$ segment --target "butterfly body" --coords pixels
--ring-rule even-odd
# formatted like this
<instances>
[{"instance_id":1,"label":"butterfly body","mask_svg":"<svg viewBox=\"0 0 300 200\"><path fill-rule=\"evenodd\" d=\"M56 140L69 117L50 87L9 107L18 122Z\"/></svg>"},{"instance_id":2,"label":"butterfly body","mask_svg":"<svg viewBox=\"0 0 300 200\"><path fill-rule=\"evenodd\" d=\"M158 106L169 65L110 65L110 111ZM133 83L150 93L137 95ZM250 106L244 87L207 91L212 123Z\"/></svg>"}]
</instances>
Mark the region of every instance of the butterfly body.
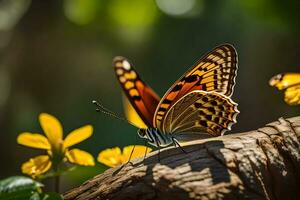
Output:
<instances>
[{"instance_id":1,"label":"butterfly body","mask_svg":"<svg viewBox=\"0 0 300 200\"><path fill-rule=\"evenodd\" d=\"M146 139L150 145L157 147L165 147L170 145L174 143L174 139L175 139L173 135L163 133L159 130L156 128L147 128L145 129L139 129L138 131L138 135L142 138Z\"/></svg>"},{"instance_id":2,"label":"butterfly body","mask_svg":"<svg viewBox=\"0 0 300 200\"><path fill-rule=\"evenodd\" d=\"M140 137L147 139L150 144L158 147L163 146L167 146L173 143L175 146L178 137L188 133L199 138L204 135L209 136L219 136L224 134L236 122L236 117L239 112L237 109L237 104L231 100L230 96L232 95L237 68L237 54L233 46L226 44L218 47L204 56L190 68L187 72L174 83L161 99L139 76L129 61L123 57L116 57L113 62L117 78L132 108L130 112L127 112L127 116L130 116L130 120L134 119L134 116L144 122L142 125L136 125L140 128L138 132Z\"/></svg>"}]
</instances>

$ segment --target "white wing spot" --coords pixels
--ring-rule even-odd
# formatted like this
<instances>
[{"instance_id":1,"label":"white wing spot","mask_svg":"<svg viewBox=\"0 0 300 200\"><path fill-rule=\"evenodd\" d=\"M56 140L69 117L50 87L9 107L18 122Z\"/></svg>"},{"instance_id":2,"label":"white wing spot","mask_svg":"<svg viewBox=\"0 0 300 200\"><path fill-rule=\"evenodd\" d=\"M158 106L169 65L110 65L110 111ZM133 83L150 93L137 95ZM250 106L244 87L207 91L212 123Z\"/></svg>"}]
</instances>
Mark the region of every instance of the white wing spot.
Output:
<instances>
[{"instance_id":1,"label":"white wing spot","mask_svg":"<svg viewBox=\"0 0 300 200\"><path fill-rule=\"evenodd\" d=\"M127 70L130 70L131 68L130 63L126 60L124 60L123 63L123 68Z\"/></svg>"},{"instance_id":2,"label":"white wing spot","mask_svg":"<svg viewBox=\"0 0 300 200\"><path fill-rule=\"evenodd\" d=\"M124 76L120 76L119 79L121 83L125 83L126 82L126 78Z\"/></svg>"},{"instance_id":3,"label":"white wing spot","mask_svg":"<svg viewBox=\"0 0 300 200\"><path fill-rule=\"evenodd\" d=\"M122 69L117 69L116 72L118 75L122 75L124 73Z\"/></svg>"}]
</instances>

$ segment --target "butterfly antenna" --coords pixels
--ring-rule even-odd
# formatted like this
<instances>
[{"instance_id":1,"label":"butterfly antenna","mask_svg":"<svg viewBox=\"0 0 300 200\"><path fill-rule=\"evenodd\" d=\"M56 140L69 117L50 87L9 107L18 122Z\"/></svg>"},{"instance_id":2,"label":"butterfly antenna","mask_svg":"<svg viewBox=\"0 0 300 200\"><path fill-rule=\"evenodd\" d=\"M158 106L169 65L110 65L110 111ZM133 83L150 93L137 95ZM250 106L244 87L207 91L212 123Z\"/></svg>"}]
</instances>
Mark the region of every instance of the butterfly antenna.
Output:
<instances>
[{"instance_id":1,"label":"butterfly antenna","mask_svg":"<svg viewBox=\"0 0 300 200\"><path fill-rule=\"evenodd\" d=\"M127 120L126 118L122 117L121 117L110 110L106 108L100 103L94 100L91 102L98 107L96 109L97 112L101 112L109 116L120 120L126 122L131 125L135 127L136 127L133 123Z\"/></svg>"}]
</instances>

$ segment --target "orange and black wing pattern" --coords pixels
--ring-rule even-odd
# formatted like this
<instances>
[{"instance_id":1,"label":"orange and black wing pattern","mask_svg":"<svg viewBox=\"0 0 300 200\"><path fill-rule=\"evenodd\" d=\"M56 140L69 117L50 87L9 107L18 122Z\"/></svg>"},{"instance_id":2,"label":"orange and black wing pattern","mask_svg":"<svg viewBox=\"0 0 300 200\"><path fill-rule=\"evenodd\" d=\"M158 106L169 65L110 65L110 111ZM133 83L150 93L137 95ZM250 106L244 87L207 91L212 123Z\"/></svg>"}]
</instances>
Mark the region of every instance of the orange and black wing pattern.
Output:
<instances>
[{"instance_id":1,"label":"orange and black wing pattern","mask_svg":"<svg viewBox=\"0 0 300 200\"><path fill-rule=\"evenodd\" d=\"M213 91L225 96L230 97L233 91L237 69L237 53L235 49L232 45L226 44L217 47L209 53L203 57L186 72L180 79L175 82L172 86L166 93L162 99L157 107L153 120L153 126L162 130L163 128L163 123L166 113L180 98L189 93L195 90L200 90L208 92Z\"/></svg>"},{"instance_id":2,"label":"orange and black wing pattern","mask_svg":"<svg viewBox=\"0 0 300 200\"><path fill-rule=\"evenodd\" d=\"M113 64L117 78L127 98L134 109L145 124L145 125L149 127L153 127L153 119L155 111L160 100L159 96L147 85L141 79L137 73L134 69L131 63L124 57L119 56L114 58ZM138 128L144 128L143 126Z\"/></svg>"}]
</instances>

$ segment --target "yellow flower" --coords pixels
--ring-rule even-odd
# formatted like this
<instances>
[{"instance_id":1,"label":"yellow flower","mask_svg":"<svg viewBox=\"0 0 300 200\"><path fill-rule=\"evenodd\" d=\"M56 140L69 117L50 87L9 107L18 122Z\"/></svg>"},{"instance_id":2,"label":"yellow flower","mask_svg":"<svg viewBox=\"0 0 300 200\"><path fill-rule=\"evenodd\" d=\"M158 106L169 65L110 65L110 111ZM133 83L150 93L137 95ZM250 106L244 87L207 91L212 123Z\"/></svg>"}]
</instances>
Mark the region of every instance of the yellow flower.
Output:
<instances>
[{"instance_id":1,"label":"yellow flower","mask_svg":"<svg viewBox=\"0 0 300 200\"><path fill-rule=\"evenodd\" d=\"M99 162L104 164L110 167L115 167L117 166L125 163L128 162L130 155L133 149L134 145L130 145L123 148L123 152L120 151L122 150L118 147L106 149L100 152L97 159L98 161ZM132 160L139 157L144 156L146 149L147 147L147 151L146 153L148 153L152 151L152 149L148 147L140 145L135 145L135 148L132 154L131 159Z\"/></svg>"},{"instance_id":2,"label":"yellow flower","mask_svg":"<svg viewBox=\"0 0 300 200\"><path fill-rule=\"evenodd\" d=\"M285 94L284 100L287 104L292 105L300 105L300 73L283 73L272 77L269 82L270 85L275 87L280 90L284 90L284 94Z\"/></svg>"},{"instance_id":3,"label":"yellow flower","mask_svg":"<svg viewBox=\"0 0 300 200\"><path fill-rule=\"evenodd\" d=\"M33 177L40 175L48 171L51 167L56 168L61 162L65 160L71 163L80 165L89 166L94 166L95 164L93 156L87 152L77 149L69 149L69 147L79 143L88 138L92 135L93 129L92 125L87 125L80 128L74 130L63 140L63 129L61 124L58 119L51 115L46 113L41 113L39 116L39 121L44 132L46 136L36 133L24 132L19 135L17 139L17 142L22 145L33 148L42 149L47 150L47 155L42 155L32 158L28 161L23 164L21 168L23 173L27 174Z\"/></svg>"}]
</instances>

